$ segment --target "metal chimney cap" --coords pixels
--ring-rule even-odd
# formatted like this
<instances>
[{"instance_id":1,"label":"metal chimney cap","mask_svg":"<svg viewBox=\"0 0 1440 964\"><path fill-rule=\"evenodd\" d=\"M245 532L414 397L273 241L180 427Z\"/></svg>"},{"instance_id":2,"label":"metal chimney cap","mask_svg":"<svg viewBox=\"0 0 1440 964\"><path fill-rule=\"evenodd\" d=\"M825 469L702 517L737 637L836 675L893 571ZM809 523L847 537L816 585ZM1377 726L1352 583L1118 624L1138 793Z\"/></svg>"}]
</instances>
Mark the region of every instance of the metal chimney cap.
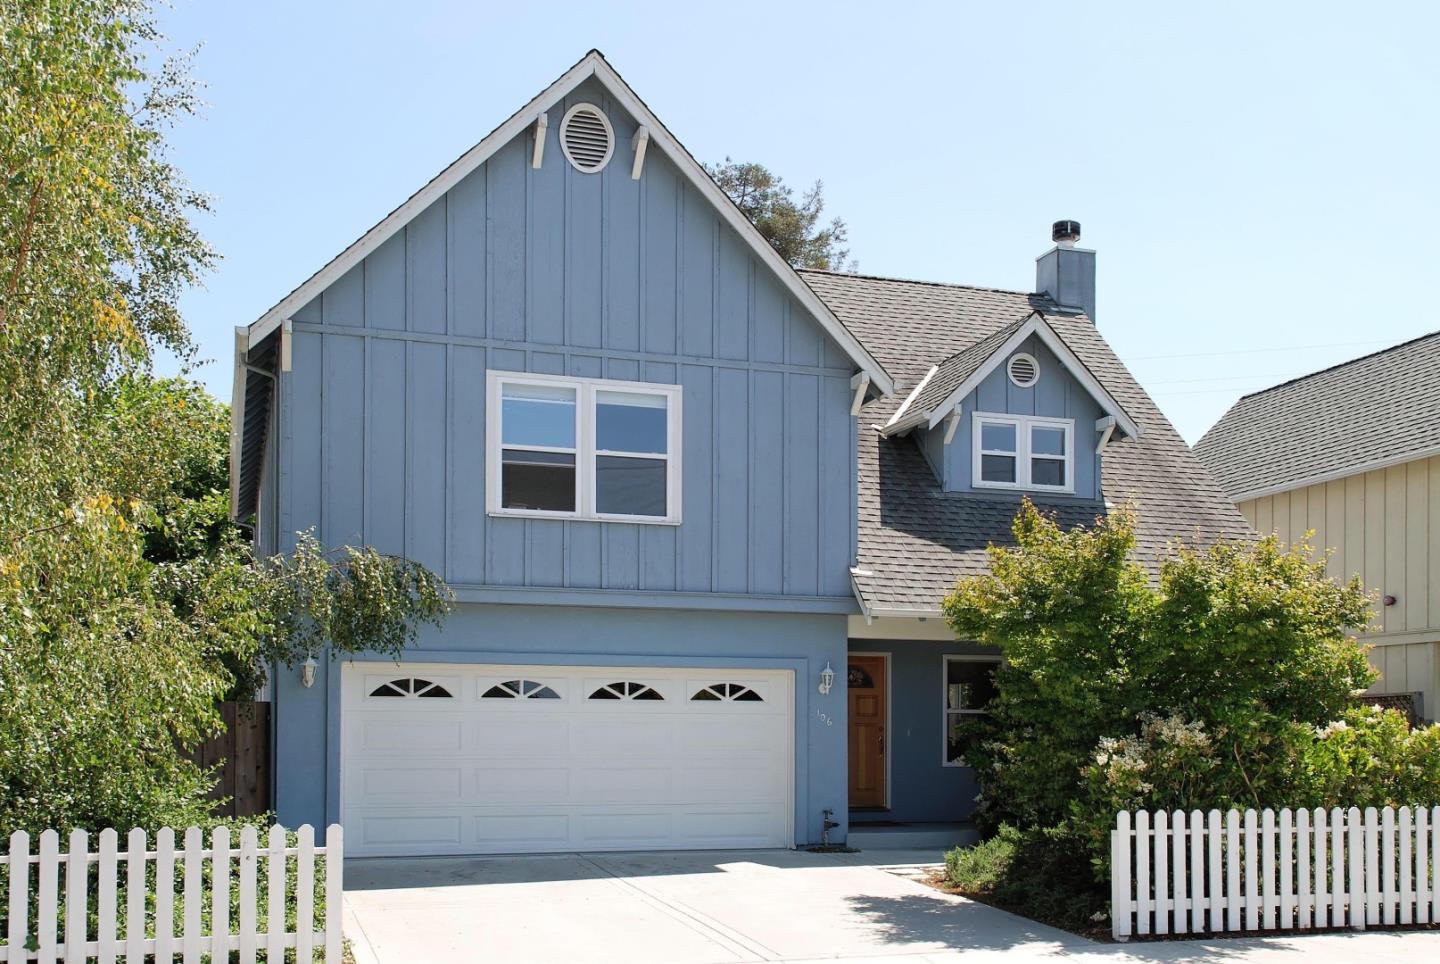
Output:
<instances>
[{"instance_id":1,"label":"metal chimney cap","mask_svg":"<svg viewBox=\"0 0 1440 964\"><path fill-rule=\"evenodd\" d=\"M1063 245L1072 245L1080 240L1081 232L1080 222L1066 219L1054 222L1052 228L1052 240Z\"/></svg>"}]
</instances>

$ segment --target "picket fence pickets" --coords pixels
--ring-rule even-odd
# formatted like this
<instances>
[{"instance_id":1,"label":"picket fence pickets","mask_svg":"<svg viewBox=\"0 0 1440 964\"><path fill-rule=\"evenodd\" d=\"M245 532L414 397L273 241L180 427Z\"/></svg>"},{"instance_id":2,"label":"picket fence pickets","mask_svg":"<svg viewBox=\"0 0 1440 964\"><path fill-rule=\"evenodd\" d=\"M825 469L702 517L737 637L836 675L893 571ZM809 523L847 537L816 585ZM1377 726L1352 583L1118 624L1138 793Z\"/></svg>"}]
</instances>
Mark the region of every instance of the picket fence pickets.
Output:
<instances>
[{"instance_id":1,"label":"picket fence pickets","mask_svg":"<svg viewBox=\"0 0 1440 964\"><path fill-rule=\"evenodd\" d=\"M241 964L254 964L260 951L268 962L282 962L290 948L297 962L310 962L319 948L327 962L341 962L341 914L343 881L343 837L340 825L327 827L325 845L317 848L311 825L299 827L295 846L288 846L285 828L271 827L263 844L255 826L242 827L235 847L229 827L214 828L208 839L198 826L184 830L181 849L176 848L176 830L167 827L155 833L152 850L145 830L130 830L122 851L117 831L108 828L97 835L98 848L92 852L86 831L73 830L62 854L58 832L45 829L33 853L28 832L11 834L8 853L0 855L0 877L8 886L6 942L0 946L0 964L98 962L140 964L148 959L169 964L177 957L186 964L238 951ZM314 892L317 856L325 858L325 916L318 930L314 916ZM266 869L265 922L259 922L258 868L263 861ZM237 876L238 914L231 921L232 875ZM287 900L296 908L294 930L286 927ZM294 891L289 891L287 868L295 870ZM177 898L182 915L176 927ZM94 916L88 903L95 894Z\"/></svg>"},{"instance_id":2,"label":"picket fence pickets","mask_svg":"<svg viewBox=\"0 0 1440 964\"><path fill-rule=\"evenodd\" d=\"M1432 807L1322 809L1229 811L1119 812L1111 838L1112 934L1122 942L1131 936L1350 927L1440 923L1440 806Z\"/></svg>"}]
</instances>

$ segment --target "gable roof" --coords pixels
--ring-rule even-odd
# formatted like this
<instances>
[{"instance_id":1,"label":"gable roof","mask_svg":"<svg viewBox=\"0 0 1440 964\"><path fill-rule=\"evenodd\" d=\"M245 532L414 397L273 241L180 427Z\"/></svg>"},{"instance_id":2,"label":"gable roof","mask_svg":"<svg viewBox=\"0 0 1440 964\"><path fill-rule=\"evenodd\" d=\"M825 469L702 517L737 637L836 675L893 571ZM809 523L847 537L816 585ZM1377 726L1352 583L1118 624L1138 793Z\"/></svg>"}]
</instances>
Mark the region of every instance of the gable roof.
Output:
<instances>
[{"instance_id":1,"label":"gable roof","mask_svg":"<svg viewBox=\"0 0 1440 964\"><path fill-rule=\"evenodd\" d=\"M512 140L532 126L540 115L558 105L566 95L593 76L650 134L650 149L659 148L748 245L757 258L769 267L782 284L814 317L883 395L894 391L891 377L863 345L797 275L691 155L630 88L599 51L592 49L569 70L293 291L250 326L249 344L256 345L278 326L382 244Z\"/></svg>"},{"instance_id":2,"label":"gable roof","mask_svg":"<svg viewBox=\"0 0 1440 964\"><path fill-rule=\"evenodd\" d=\"M1251 529L1085 315L1065 312L1042 294L802 270L801 275L891 371L901 392L918 384L937 362L962 354L1039 310L1064 342L1135 420L1141 437L1106 447L1103 478L1104 502L1031 496L1065 526L1084 524L1133 499L1139 507L1136 559L1154 573L1171 542L1254 537ZM959 577L988 571L987 546L1013 543L1010 526L1020 498L1014 495L943 491L913 437L883 437L874 427L885 422L900 401L899 396L872 400L862 410L857 439L859 467L858 554L851 581L867 615L934 615Z\"/></svg>"},{"instance_id":3,"label":"gable roof","mask_svg":"<svg viewBox=\"0 0 1440 964\"><path fill-rule=\"evenodd\" d=\"M883 434L896 434L922 424L932 428L958 407L969 394L1033 334L1046 345L1080 386L1084 389L1107 415L1112 416L1126 437L1137 437L1141 431L1131 417L1103 384L1072 351L1039 310L1032 310L1028 316L1002 328L973 345L952 355L939 364L884 427Z\"/></svg>"},{"instance_id":4,"label":"gable roof","mask_svg":"<svg viewBox=\"0 0 1440 964\"><path fill-rule=\"evenodd\" d=\"M1244 501L1440 453L1440 396L1434 389L1440 382L1440 332L1436 332L1242 397L1197 443L1194 450L1234 501Z\"/></svg>"}]
</instances>

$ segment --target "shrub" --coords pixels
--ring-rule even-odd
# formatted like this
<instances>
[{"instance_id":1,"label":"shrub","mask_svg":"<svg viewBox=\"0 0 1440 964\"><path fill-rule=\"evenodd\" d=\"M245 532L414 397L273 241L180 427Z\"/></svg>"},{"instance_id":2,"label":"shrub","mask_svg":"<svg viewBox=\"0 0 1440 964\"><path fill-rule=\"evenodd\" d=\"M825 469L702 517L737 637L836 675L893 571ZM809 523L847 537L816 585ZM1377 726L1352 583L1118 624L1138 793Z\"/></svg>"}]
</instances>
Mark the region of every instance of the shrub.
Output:
<instances>
[{"instance_id":1,"label":"shrub","mask_svg":"<svg viewBox=\"0 0 1440 964\"><path fill-rule=\"evenodd\" d=\"M968 724L963 738L982 790L976 818L987 830L1010 823L1020 836L991 845L992 866L1011 848L994 889L997 899L1049 920L1084 918L1103 908L1110 831L1117 809L1213 808L1382 803L1426 796L1440 803L1436 734L1406 734L1400 718L1350 704L1376 678L1349 628L1369 622L1369 601L1358 580L1336 583L1307 544L1282 548L1274 538L1175 548L1158 563L1158 580L1132 560L1138 519L1131 508L1098 518L1093 526L1065 530L1026 500L1013 523L1016 546L989 549L990 572L961 581L944 606L956 636L996 646L1004 656L989 714ZM979 854L955 862L977 872L983 859ZM1036 867L1053 870L1042 888Z\"/></svg>"},{"instance_id":2,"label":"shrub","mask_svg":"<svg viewBox=\"0 0 1440 964\"><path fill-rule=\"evenodd\" d=\"M1104 881L1096 876L1087 851L1066 834L1048 829L1020 830L1004 824L992 838L972 847L954 849L945 855L947 880L959 890L1058 927L1078 930L1093 926L1108 894Z\"/></svg>"}]
</instances>

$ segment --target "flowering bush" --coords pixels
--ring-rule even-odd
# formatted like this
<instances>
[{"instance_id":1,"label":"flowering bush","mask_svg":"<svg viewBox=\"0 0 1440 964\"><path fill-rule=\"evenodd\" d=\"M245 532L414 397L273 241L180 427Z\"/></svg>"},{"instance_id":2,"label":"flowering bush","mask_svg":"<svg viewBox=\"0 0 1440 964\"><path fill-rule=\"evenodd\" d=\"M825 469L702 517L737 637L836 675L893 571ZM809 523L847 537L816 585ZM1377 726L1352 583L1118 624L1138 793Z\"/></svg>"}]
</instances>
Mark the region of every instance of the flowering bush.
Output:
<instances>
[{"instance_id":1,"label":"flowering bush","mask_svg":"<svg viewBox=\"0 0 1440 964\"><path fill-rule=\"evenodd\" d=\"M1399 715L1353 709L1350 700L1376 678L1350 629L1369 622L1369 601L1358 580L1336 583L1306 544L1283 549L1274 538L1175 549L1158 563L1158 580L1132 560L1137 519L1132 509L1116 512L1069 532L1025 501L1013 524L1016 546L990 548L990 573L962 581L944 606L955 635L998 647L1006 659L996 674L997 694L986 715L967 725L965 753L982 788L976 818L989 828L1008 823L1024 834L1042 831L1092 862L1094 879L1064 881L1103 902L1110 828L1119 809L1196 809L1404 802L1423 797L1440 804L1436 732L1406 733Z\"/></svg>"}]
</instances>

